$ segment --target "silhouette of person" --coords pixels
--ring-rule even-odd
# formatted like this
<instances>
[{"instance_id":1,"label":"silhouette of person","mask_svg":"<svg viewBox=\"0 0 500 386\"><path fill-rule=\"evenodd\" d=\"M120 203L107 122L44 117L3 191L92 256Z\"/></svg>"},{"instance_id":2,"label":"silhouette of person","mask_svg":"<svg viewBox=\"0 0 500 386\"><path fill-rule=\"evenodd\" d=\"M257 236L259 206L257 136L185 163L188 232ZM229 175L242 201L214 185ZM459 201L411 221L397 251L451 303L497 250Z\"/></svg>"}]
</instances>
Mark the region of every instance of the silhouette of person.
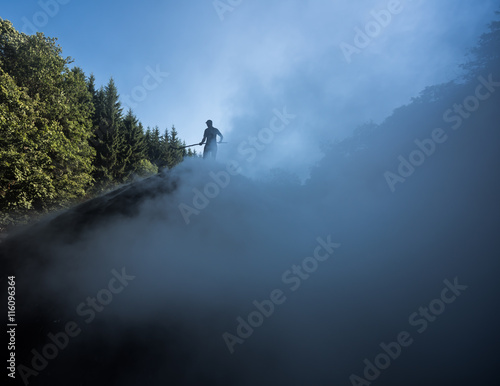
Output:
<instances>
[{"instance_id":1,"label":"silhouette of person","mask_svg":"<svg viewBox=\"0 0 500 386\"><path fill-rule=\"evenodd\" d=\"M217 136L220 136L220 143L223 139L221 132L217 128L213 127L211 119L206 121L207 129L205 129L203 138L199 145L203 145L206 140L206 144L204 148L203 158L205 159L209 157L215 159L217 154Z\"/></svg>"}]
</instances>

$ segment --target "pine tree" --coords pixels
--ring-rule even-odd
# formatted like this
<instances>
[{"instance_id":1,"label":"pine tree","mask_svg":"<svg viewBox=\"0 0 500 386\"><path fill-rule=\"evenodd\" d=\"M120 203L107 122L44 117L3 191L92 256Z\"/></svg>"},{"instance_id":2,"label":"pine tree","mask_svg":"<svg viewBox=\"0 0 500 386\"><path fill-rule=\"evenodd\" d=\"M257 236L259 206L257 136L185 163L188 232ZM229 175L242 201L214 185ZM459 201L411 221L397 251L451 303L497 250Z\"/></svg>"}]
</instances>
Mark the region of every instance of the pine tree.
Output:
<instances>
[{"instance_id":1,"label":"pine tree","mask_svg":"<svg viewBox=\"0 0 500 386\"><path fill-rule=\"evenodd\" d=\"M146 147L145 152L146 150L146 156L149 160L150 159L149 152L149 150L151 146L151 139L152 135L151 130L148 126L147 128L144 135L145 147Z\"/></svg>"},{"instance_id":2,"label":"pine tree","mask_svg":"<svg viewBox=\"0 0 500 386\"><path fill-rule=\"evenodd\" d=\"M149 161L159 167L161 167L162 163L161 159L162 149L161 151L162 143L159 129L156 125L153 129L148 128L146 132L147 154Z\"/></svg>"},{"instance_id":3,"label":"pine tree","mask_svg":"<svg viewBox=\"0 0 500 386\"><path fill-rule=\"evenodd\" d=\"M86 80L87 89L90 94L92 97L92 98L93 104L95 100L94 99L96 95L97 91L95 87L95 77L92 72L89 77Z\"/></svg>"},{"instance_id":4,"label":"pine tree","mask_svg":"<svg viewBox=\"0 0 500 386\"><path fill-rule=\"evenodd\" d=\"M127 146L122 127L123 122L121 105L119 101L119 95L113 79L111 77L105 88L101 88L94 99L95 107L94 124L98 124L94 128L95 134L93 144L97 152L95 166L95 179L102 185L106 186L116 182L122 182L128 177L127 166L131 154L130 150Z\"/></svg>"},{"instance_id":5,"label":"pine tree","mask_svg":"<svg viewBox=\"0 0 500 386\"><path fill-rule=\"evenodd\" d=\"M127 172L136 172L140 165L141 160L146 159L146 144L142 125L133 114L131 109L129 109L123 121L123 130L125 142L125 146L129 147L130 153L126 168Z\"/></svg>"},{"instance_id":6,"label":"pine tree","mask_svg":"<svg viewBox=\"0 0 500 386\"><path fill-rule=\"evenodd\" d=\"M185 146L185 143L180 141L178 134L174 126L172 126L170 137L169 145L170 145L169 149L168 162L167 164L168 168L172 168L179 163L182 162L183 158L186 153L186 149L173 149Z\"/></svg>"},{"instance_id":7,"label":"pine tree","mask_svg":"<svg viewBox=\"0 0 500 386\"><path fill-rule=\"evenodd\" d=\"M94 136L100 136L98 130L102 115L104 107L104 90L102 87L98 90L96 89L95 82L95 78L92 73L87 80L87 88L92 97L92 102L94 109L92 116L92 127L94 135L90 138L90 142L94 145L96 145Z\"/></svg>"},{"instance_id":8,"label":"pine tree","mask_svg":"<svg viewBox=\"0 0 500 386\"><path fill-rule=\"evenodd\" d=\"M158 167L163 168L168 167L170 150L170 135L168 129L165 129L164 135L160 137L160 155L159 157L160 161Z\"/></svg>"},{"instance_id":9,"label":"pine tree","mask_svg":"<svg viewBox=\"0 0 500 386\"><path fill-rule=\"evenodd\" d=\"M135 173L140 176L147 176L158 172L158 166L151 161L150 156L150 150L153 146L152 145L152 137L153 137L151 129L148 127L145 132L143 137L144 139L143 144L144 142L144 159L140 160L138 165L135 170ZM139 123L141 130L143 130L142 126L143 125Z\"/></svg>"}]
</instances>

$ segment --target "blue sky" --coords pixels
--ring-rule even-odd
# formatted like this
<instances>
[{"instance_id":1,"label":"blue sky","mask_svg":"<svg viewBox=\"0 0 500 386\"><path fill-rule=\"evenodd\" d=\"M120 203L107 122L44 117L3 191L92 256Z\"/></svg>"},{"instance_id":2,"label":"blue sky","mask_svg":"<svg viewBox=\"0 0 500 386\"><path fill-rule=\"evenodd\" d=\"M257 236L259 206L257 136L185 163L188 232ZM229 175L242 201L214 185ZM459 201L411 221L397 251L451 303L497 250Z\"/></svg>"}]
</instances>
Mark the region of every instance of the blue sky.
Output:
<instances>
[{"instance_id":1,"label":"blue sky","mask_svg":"<svg viewBox=\"0 0 500 386\"><path fill-rule=\"evenodd\" d=\"M174 1L170 0L122 1L32 0L3 3L0 17L10 20L17 29L33 34L33 27L48 36L57 38L65 56L71 56L87 74L94 73L98 85L104 85L113 75L124 104L132 104L133 110L144 126L159 126L162 131L174 125L188 144L200 141L206 119L212 119L230 144L219 152L221 160L242 157L238 147L269 124L275 109L295 115L293 121L262 150L256 160L245 167L247 172L278 167L288 168L302 176L321 156L321 144L343 137L359 124L372 120L379 123L395 108L406 103L426 86L456 78L460 73L459 65L498 10L498 1L490 0L414 0L370 1L282 0L268 1L222 0L217 3L211 0ZM347 57L340 47L343 43L355 46L356 29L375 28L376 13L382 20L365 47ZM399 10L387 19L389 7Z\"/></svg>"}]
</instances>

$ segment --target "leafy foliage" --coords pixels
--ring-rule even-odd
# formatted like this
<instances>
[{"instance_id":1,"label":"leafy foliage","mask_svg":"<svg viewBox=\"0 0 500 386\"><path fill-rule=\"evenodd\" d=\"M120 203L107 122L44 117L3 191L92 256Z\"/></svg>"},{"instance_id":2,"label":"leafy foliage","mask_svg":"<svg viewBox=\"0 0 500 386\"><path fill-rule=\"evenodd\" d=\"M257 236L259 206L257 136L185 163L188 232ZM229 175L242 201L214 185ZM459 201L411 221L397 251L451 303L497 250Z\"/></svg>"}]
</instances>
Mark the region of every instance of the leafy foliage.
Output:
<instances>
[{"instance_id":1,"label":"leafy foliage","mask_svg":"<svg viewBox=\"0 0 500 386\"><path fill-rule=\"evenodd\" d=\"M47 38L41 33L29 36L17 32L9 22L0 19L0 54L1 100L0 121L1 143L1 166L0 179L2 183L0 211L36 209L40 211L53 207L62 207L74 199L85 195L92 182L92 161L94 153L88 142L91 124L90 118L93 111L83 72L77 68L69 69L70 58L61 58L61 49L56 44L54 39Z\"/></svg>"},{"instance_id":2,"label":"leafy foliage","mask_svg":"<svg viewBox=\"0 0 500 386\"><path fill-rule=\"evenodd\" d=\"M144 132L142 125L130 110L123 116L118 90L112 77L105 87L96 88L94 75L87 78L82 69L76 67L70 68L73 59L62 57L62 48L56 44L57 39L46 37L41 33L29 35L16 31L10 22L0 18L0 231L6 226L29 216L37 215L56 208L62 208L99 192L130 180L134 176L146 176L158 172L159 168L172 167L181 161L187 152L170 148L182 144L175 129L161 137L158 128Z\"/></svg>"},{"instance_id":3,"label":"leafy foliage","mask_svg":"<svg viewBox=\"0 0 500 386\"><path fill-rule=\"evenodd\" d=\"M481 35L478 43L474 48L470 50L471 58L462 67L467 70L466 78L472 78L482 71L497 71L500 66L500 21L496 20L489 24L489 31ZM500 17L500 12L496 12L496 15Z\"/></svg>"}]
</instances>

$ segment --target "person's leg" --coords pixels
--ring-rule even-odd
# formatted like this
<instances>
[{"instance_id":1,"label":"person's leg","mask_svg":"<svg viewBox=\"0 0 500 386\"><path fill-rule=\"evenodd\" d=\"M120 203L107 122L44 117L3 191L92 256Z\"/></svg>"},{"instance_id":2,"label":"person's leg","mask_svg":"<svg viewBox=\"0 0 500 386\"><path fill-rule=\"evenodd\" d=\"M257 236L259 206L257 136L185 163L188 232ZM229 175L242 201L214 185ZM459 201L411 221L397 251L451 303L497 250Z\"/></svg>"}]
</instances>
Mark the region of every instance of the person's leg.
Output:
<instances>
[{"instance_id":1,"label":"person's leg","mask_svg":"<svg viewBox=\"0 0 500 386\"><path fill-rule=\"evenodd\" d=\"M216 158L217 152L217 145L216 145L212 147L212 157L215 161Z\"/></svg>"},{"instance_id":2,"label":"person's leg","mask_svg":"<svg viewBox=\"0 0 500 386\"><path fill-rule=\"evenodd\" d=\"M203 155L203 159L206 159L208 156L210 152L207 146L208 145L205 145Z\"/></svg>"}]
</instances>

